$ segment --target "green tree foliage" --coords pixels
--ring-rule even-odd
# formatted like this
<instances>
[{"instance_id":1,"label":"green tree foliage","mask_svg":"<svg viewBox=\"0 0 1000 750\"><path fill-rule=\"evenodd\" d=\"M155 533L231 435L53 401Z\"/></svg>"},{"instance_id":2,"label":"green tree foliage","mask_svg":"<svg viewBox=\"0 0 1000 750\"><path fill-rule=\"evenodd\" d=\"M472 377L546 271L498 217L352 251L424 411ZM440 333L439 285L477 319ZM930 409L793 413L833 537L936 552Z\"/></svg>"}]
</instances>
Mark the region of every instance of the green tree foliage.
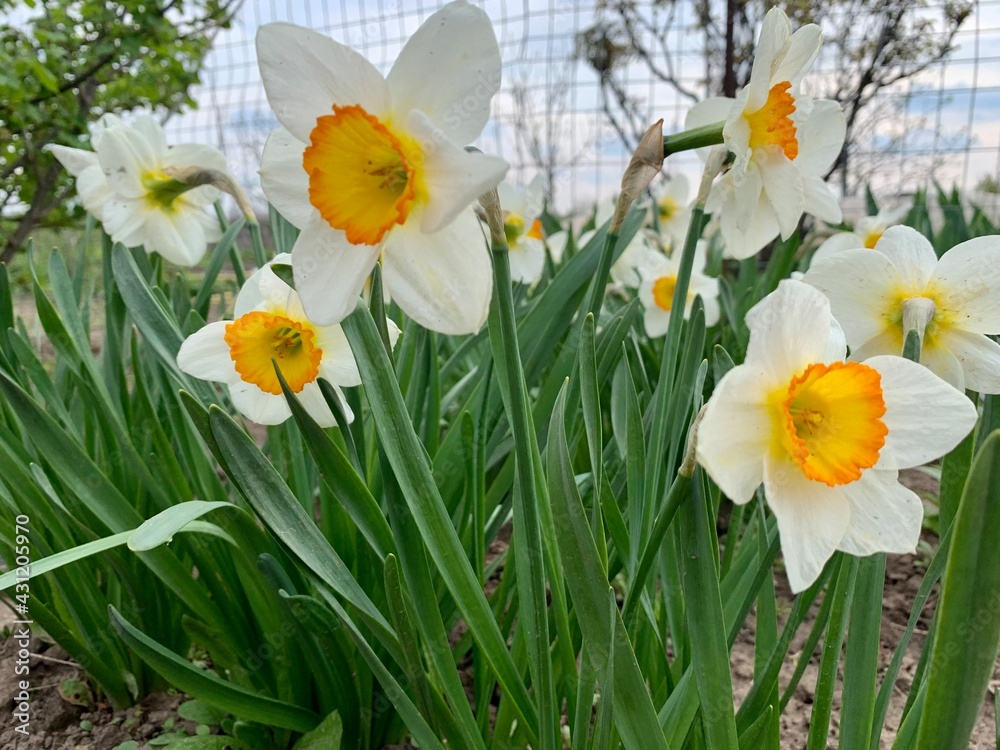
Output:
<instances>
[{"instance_id":1,"label":"green tree foliage","mask_svg":"<svg viewBox=\"0 0 1000 750\"><path fill-rule=\"evenodd\" d=\"M154 108L166 115L194 105L188 91L199 81L199 70L216 31L228 25L241 0L44 0L0 0L0 103L0 260L9 258L36 227L63 225L82 210L73 200L73 180L43 147L50 142L87 148L88 125L105 113L119 113L138 108Z\"/></svg>"}]
</instances>

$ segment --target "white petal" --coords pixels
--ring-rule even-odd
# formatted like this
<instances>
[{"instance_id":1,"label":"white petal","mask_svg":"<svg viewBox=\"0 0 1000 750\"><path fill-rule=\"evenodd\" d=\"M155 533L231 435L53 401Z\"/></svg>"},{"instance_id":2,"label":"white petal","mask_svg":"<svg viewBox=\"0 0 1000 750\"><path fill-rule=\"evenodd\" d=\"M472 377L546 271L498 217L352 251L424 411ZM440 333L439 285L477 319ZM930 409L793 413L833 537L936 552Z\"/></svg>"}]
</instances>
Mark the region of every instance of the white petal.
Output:
<instances>
[{"instance_id":1,"label":"white petal","mask_svg":"<svg viewBox=\"0 0 1000 750\"><path fill-rule=\"evenodd\" d=\"M71 175L78 176L86 169L98 164L97 154L91 151L54 144L48 144L42 149L52 153L55 157Z\"/></svg>"},{"instance_id":2,"label":"white petal","mask_svg":"<svg viewBox=\"0 0 1000 750\"><path fill-rule=\"evenodd\" d=\"M777 66L771 74L771 79L778 82L789 81L794 85L800 82L819 54L822 39L820 28L815 24L808 24L801 27L792 34L789 40L788 47Z\"/></svg>"},{"instance_id":3,"label":"white petal","mask_svg":"<svg viewBox=\"0 0 1000 750\"><path fill-rule=\"evenodd\" d=\"M323 356L320 366L320 376L337 386L350 387L360 385L362 381L355 358L341 326L319 327L316 332L319 344L323 352ZM398 329L391 320L387 320L390 330L390 343L395 343L391 333L394 329L398 338Z\"/></svg>"},{"instance_id":4,"label":"white petal","mask_svg":"<svg viewBox=\"0 0 1000 750\"><path fill-rule=\"evenodd\" d=\"M966 396L920 365L902 358L882 355L866 360L864 364L877 370L881 376L881 384L886 411L882 419L889 431L876 468L899 469L921 465L950 451L971 431L977 420L977 409Z\"/></svg>"},{"instance_id":5,"label":"white petal","mask_svg":"<svg viewBox=\"0 0 1000 750\"><path fill-rule=\"evenodd\" d=\"M688 111L685 120L685 129L690 129L727 121L733 107L735 100L727 97L710 97L693 105Z\"/></svg>"},{"instance_id":6,"label":"white petal","mask_svg":"<svg viewBox=\"0 0 1000 750\"><path fill-rule=\"evenodd\" d=\"M964 393L965 389L965 374L961 363L955 355L945 345L935 344L925 340L920 357L919 363L957 390ZM901 354L903 344L900 344L893 353ZM901 332L898 339L902 340Z\"/></svg>"},{"instance_id":7,"label":"white petal","mask_svg":"<svg viewBox=\"0 0 1000 750\"><path fill-rule=\"evenodd\" d=\"M788 239L796 229L804 208L804 196L802 182L796 167L783 153L759 152L754 156L759 162L759 170L763 190L775 213L783 239Z\"/></svg>"},{"instance_id":8,"label":"white petal","mask_svg":"<svg viewBox=\"0 0 1000 750\"><path fill-rule=\"evenodd\" d=\"M765 104L772 84L772 68L778 56L782 54L789 43L790 31L790 23L785 13L775 6L766 14L755 51L750 81L747 87L749 91L746 111L755 112Z\"/></svg>"},{"instance_id":9,"label":"white petal","mask_svg":"<svg viewBox=\"0 0 1000 750\"><path fill-rule=\"evenodd\" d=\"M544 269L545 251L543 242L539 239L531 237L522 238L510 249L509 258L512 280L530 284L538 280L541 276Z\"/></svg>"},{"instance_id":10,"label":"white petal","mask_svg":"<svg viewBox=\"0 0 1000 750\"><path fill-rule=\"evenodd\" d=\"M197 264L204 255L207 248L207 241L201 224L195 217L179 212L170 216L158 211L151 211L147 214L144 229L145 237L144 246L147 252L155 252L176 265L191 266Z\"/></svg>"},{"instance_id":11,"label":"white petal","mask_svg":"<svg viewBox=\"0 0 1000 750\"><path fill-rule=\"evenodd\" d=\"M745 319L750 335L745 362L768 372L775 385L787 385L791 378L810 364L828 361L832 317L828 300L820 291L804 283L791 280L782 280L777 289L762 300L747 313ZM843 353L830 359L843 359Z\"/></svg>"},{"instance_id":12,"label":"white petal","mask_svg":"<svg viewBox=\"0 0 1000 750\"><path fill-rule=\"evenodd\" d=\"M133 199L144 198L146 191L142 183L142 175L155 165L153 157L144 141L127 128L115 128L105 132L98 155L99 162L109 185L119 197Z\"/></svg>"},{"instance_id":13,"label":"white petal","mask_svg":"<svg viewBox=\"0 0 1000 750\"><path fill-rule=\"evenodd\" d=\"M260 71L268 101L277 118L298 140L307 143L319 117L331 114L333 105L359 105L370 114L380 118L389 113L390 101L389 88L379 71L361 55L348 47L312 30L285 23L269 23L258 29L256 44Z\"/></svg>"},{"instance_id":14,"label":"white petal","mask_svg":"<svg viewBox=\"0 0 1000 750\"><path fill-rule=\"evenodd\" d=\"M815 267L834 256L845 250L860 249L864 249L863 239L853 232L839 232L826 239L816 250L811 259L810 268Z\"/></svg>"},{"instance_id":15,"label":"white petal","mask_svg":"<svg viewBox=\"0 0 1000 750\"><path fill-rule=\"evenodd\" d=\"M900 225L888 229L877 242L875 249L889 257L895 267L907 291L923 292L932 276L939 261L929 241L915 229Z\"/></svg>"},{"instance_id":16,"label":"white petal","mask_svg":"<svg viewBox=\"0 0 1000 750\"><path fill-rule=\"evenodd\" d=\"M939 291L954 323L963 329L984 334L1000 334L1000 236L993 235L973 239L955 246L942 256L933 274L932 286Z\"/></svg>"},{"instance_id":17,"label":"white petal","mask_svg":"<svg viewBox=\"0 0 1000 750\"><path fill-rule=\"evenodd\" d=\"M850 360L855 361L863 361L871 357L879 355L885 355L902 356L903 340L901 327L897 327L887 328L876 336L856 346L851 347Z\"/></svg>"},{"instance_id":18,"label":"white petal","mask_svg":"<svg viewBox=\"0 0 1000 750\"><path fill-rule=\"evenodd\" d=\"M859 346L883 332L893 322L887 315L896 303L896 293L899 283L898 273L891 260L881 253L856 249L848 249L835 254L824 262L814 263L803 277L803 281L822 291L829 299L832 312L843 328L849 345L853 347Z\"/></svg>"},{"instance_id":19,"label":"white petal","mask_svg":"<svg viewBox=\"0 0 1000 750\"><path fill-rule=\"evenodd\" d=\"M291 412L283 395L275 395L262 391L256 385L239 380L229 386L230 395L234 405L239 412L252 421L262 425L275 425L284 422L291 416Z\"/></svg>"},{"instance_id":20,"label":"white petal","mask_svg":"<svg viewBox=\"0 0 1000 750\"><path fill-rule=\"evenodd\" d=\"M260 290L260 280L264 269L256 269L251 275L240 289L237 295L234 306L234 318L238 318L252 311L260 309L264 306L265 300Z\"/></svg>"},{"instance_id":21,"label":"white petal","mask_svg":"<svg viewBox=\"0 0 1000 750\"><path fill-rule=\"evenodd\" d=\"M833 188L820 177L811 175L803 175L802 184L804 199L804 211L830 224L839 224L842 220L842 214L837 195Z\"/></svg>"},{"instance_id":22,"label":"white petal","mask_svg":"<svg viewBox=\"0 0 1000 750\"><path fill-rule=\"evenodd\" d=\"M104 228L114 242L119 242L128 247L136 247L146 243L145 225L147 213L142 200L129 200L116 197L104 203L102 212Z\"/></svg>"},{"instance_id":23,"label":"white petal","mask_svg":"<svg viewBox=\"0 0 1000 750\"><path fill-rule=\"evenodd\" d=\"M967 389L986 394L1000 394L1000 344L981 334L956 329L952 329L941 334L941 345L951 351L961 364L964 375L964 385Z\"/></svg>"},{"instance_id":24,"label":"white petal","mask_svg":"<svg viewBox=\"0 0 1000 750\"><path fill-rule=\"evenodd\" d=\"M478 137L489 118L491 99L501 86L501 62L499 49L492 24L484 11L464 2L453 2L447 4L428 18L409 39L401 51L387 78L394 112L403 117L413 109L421 110L458 145L469 144Z\"/></svg>"},{"instance_id":25,"label":"white petal","mask_svg":"<svg viewBox=\"0 0 1000 750\"><path fill-rule=\"evenodd\" d=\"M478 220L472 211L465 211L442 230L433 234L426 234L403 227L389 235L384 254L384 284L394 300L409 317L428 329L454 335L477 332L486 319L492 292L492 271L490 255Z\"/></svg>"},{"instance_id":26,"label":"white petal","mask_svg":"<svg viewBox=\"0 0 1000 750\"><path fill-rule=\"evenodd\" d=\"M168 146L165 133L160 123L147 113L137 117L131 125L132 129L144 139L151 154L157 162L162 162L167 153Z\"/></svg>"},{"instance_id":27,"label":"white petal","mask_svg":"<svg viewBox=\"0 0 1000 750\"><path fill-rule=\"evenodd\" d=\"M230 323L226 321L219 321L208 324L185 339L181 346L177 356L178 367L184 372L198 379L228 383L233 382L239 378L232 359L229 346L225 341L226 328Z\"/></svg>"},{"instance_id":28,"label":"white petal","mask_svg":"<svg viewBox=\"0 0 1000 750\"><path fill-rule=\"evenodd\" d=\"M305 317L299 297L293 289L273 271L270 262L254 274L257 278L257 283L260 294L264 302L273 309L280 310L290 317L294 318Z\"/></svg>"},{"instance_id":29,"label":"white petal","mask_svg":"<svg viewBox=\"0 0 1000 750\"><path fill-rule=\"evenodd\" d=\"M420 111L412 110L408 122L411 134L420 141L424 152L423 175L428 194L428 198L421 221L421 231L428 233L436 232L449 223L480 196L500 183L509 168L509 163L496 157L480 153L470 153L457 146Z\"/></svg>"},{"instance_id":30,"label":"white petal","mask_svg":"<svg viewBox=\"0 0 1000 750\"><path fill-rule=\"evenodd\" d=\"M545 243L555 264L560 263L568 241L569 235L567 231L563 230L546 237Z\"/></svg>"},{"instance_id":31,"label":"white petal","mask_svg":"<svg viewBox=\"0 0 1000 750\"><path fill-rule=\"evenodd\" d=\"M282 216L296 227L302 228L319 215L309 199L309 176L303 166L303 152L306 146L283 127L272 132L265 143L259 172L262 188L267 199Z\"/></svg>"},{"instance_id":32,"label":"white petal","mask_svg":"<svg viewBox=\"0 0 1000 750\"><path fill-rule=\"evenodd\" d=\"M292 249L292 264L295 287L307 315L313 323L324 326L338 323L353 311L366 281L378 258L382 246L352 245L341 231L332 229L318 215L304 226Z\"/></svg>"},{"instance_id":33,"label":"white petal","mask_svg":"<svg viewBox=\"0 0 1000 750\"><path fill-rule=\"evenodd\" d=\"M697 443L697 459L728 498L737 503L744 504L752 499L757 488L763 480L763 466L772 438L772 421L767 401L768 379L765 373L751 366L741 365L729 371L717 385L709 401L698 432Z\"/></svg>"},{"instance_id":34,"label":"white petal","mask_svg":"<svg viewBox=\"0 0 1000 750\"><path fill-rule=\"evenodd\" d=\"M114 197L114 193L108 185L104 174L99 165L95 164L86 168L77 176L76 185L78 194L86 210L99 220L103 220L105 204Z\"/></svg>"},{"instance_id":35,"label":"white petal","mask_svg":"<svg viewBox=\"0 0 1000 750\"><path fill-rule=\"evenodd\" d=\"M920 499L916 494L899 483L897 472L873 469L864 472L859 480L842 486L850 506L850 524L838 547L842 551L859 556L865 556L881 552L899 554L914 552L920 535L923 517L923 507Z\"/></svg>"},{"instance_id":36,"label":"white petal","mask_svg":"<svg viewBox=\"0 0 1000 750\"><path fill-rule=\"evenodd\" d=\"M829 100L817 100L812 103L812 110L808 118L797 125L797 137L799 144L799 152L794 162L803 175L818 176L825 175L833 165L843 148L846 132L846 119L839 103Z\"/></svg>"},{"instance_id":37,"label":"white petal","mask_svg":"<svg viewBox=\"0 0 1000 750\"><path fill-rule=\"evenodd\" d=\"M223 153L217 149L208 145L191 143L173 145L167 149L163 162L164 166L195 166L203 168L224 171L228 169L226 159Z\"/></svg>"},{"instance_id":38,"label":"white petal","mask_svg":"<svg viewBox=\"0 0 1000 750\"><path fill-rule=\"evenodd\" d=\"M653 338L657 338L665 335L668 329L671 313L661 308L655 304L645 307L644 314L644 326L648 337Z\"/></svg>"},{"instance_id":39,"label":"white petal","mask_svg":"<svg viewBox=\"0 0 1000 750\"><path fill-rule=\"evenodd\" d=\"M337 422L335 417L324 397L318 383L314 381L305 385L297 395L300 402L307 412L320 426L325 428L335 426ZM341 405L348 417L348 422L353 421L353 414L347 405L345 400L336 385L333 385L341 399Z\"/></svg>"},{"instance_id":40,"label":"white petal","mask_svg":"<svg viewBox=\"0 0 1000 750\"><path fill-rule=\"evenodd\" d=\"M841 487L830 487L823 483L808 479L794 462L767 457L764 470L765 495L777 521L782 551L791 590L797 593L809 587L818 577L824 566L843 539L850 523L850 508L846 494Z\"/></svg>"},{"instance_id":41,"label":"white petal","mask_svg":"<svg viewBox=\"0 0 1000 750\"><path fill-rule=\"evenodd\" d=\"M754 220L754 214L758 209L762 197L767 196L763 191L763 181L761 173L756 163L751 162L746 172L740 172L735 166L730 173L732 176L735 214L735 228L740 231L746 231ZM772 212L776 210L774 204L768 199Z\"/></svg>"},{"instance_id":42,"label":"white petal","mask_svg":"<svg viewBox=\"0 0 1000 750\"><path fill-rule=\"evenodd\" d=\"M545 182L542 174L536 174L526 187L524 193L524 211L523 215L526 221L533 221L538 218L544 208L545 196Z\"/></svg>"},{"instance_id":43,"label":"white petal","mask_svg":"<svg viewBox=\"0 0 1000 750\"><path fill-rule=\"evenodd\" d=\"M777 221L770 203L761 192L756 210L752 213L751 224L744 230L739 230L735 223L735 213L730 202L724 202L720 214L720 227L724 243L724 256L736 259L743 259L753 256L769 243L778 237L779 229Z\"/></svg>"}]
</instances>

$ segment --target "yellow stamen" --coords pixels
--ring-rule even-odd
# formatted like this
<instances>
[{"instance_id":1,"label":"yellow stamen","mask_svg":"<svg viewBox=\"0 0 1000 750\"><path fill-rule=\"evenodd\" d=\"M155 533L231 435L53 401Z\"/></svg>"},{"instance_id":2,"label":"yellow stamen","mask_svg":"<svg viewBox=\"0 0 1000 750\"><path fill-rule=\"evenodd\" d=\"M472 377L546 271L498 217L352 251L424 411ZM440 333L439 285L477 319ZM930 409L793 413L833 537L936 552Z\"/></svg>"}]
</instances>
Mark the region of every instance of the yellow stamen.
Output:
<instances>
[{"instance_id":1,"label":"yellow stamen","mask_svg":"<svg viewBox=\"0 0 1000 750\"><path fill-rule=\"evenodd\" d=\"M271 360L276 362L291 390L297 393L307 384L314 381L318 375L322 351L316 343L313 330L307 322L294 320L284 316L262 311L254 311L244 315L226 326L225 339L230 348L230 355L237 371L245 382L252 383L265 392L275 395L281 395L282 391Z\"/></svg>"},{"instance_id":2,"label":"yellow stamen","mask_svg":"<svg viewBox=\"0 0 1000 750\"><path fill-rule=\"evenodd\" d=\"M169 213L176 208L175 202L183 201L182 194L194 186L183 183L168 175L163 170L154 170L143 174L141 180L146 191L145 200L152 207Z\"/></svg>"},{"instance_id":3,"label":"yellow stamen","mask_svg":"<svg viewBox=\"0 0 1000 750\"><path fill-rule=\"evenodd\" d=\"M886 410L879 372L865 364L837 362L829 365L813 364L791 380L788 386L775 392L771 400L775 434L775 450L790 456L808 478L832 486L853 482L860 478L862 471L876 464L888 430L882 419Z\"/></svg>"},{"instance_id":4,"label":"yellow stamen","mask_svg":"<svg viewBox=\"0 0 1000 750\"><path fill-rule=\"evenodd\" d=\"M795 100L789 92L792 83L786 81L774 85L770 90L765 104L755 112L743 115L749 124L750 130L749 144L752 149L775 146L781 149L789 160L793 160L797 157L799 148L796 127L790 116L796 111Z\"/></svg>"},{"instance_id":5,"label":"yellow stamen","mask_svg":"<svg viewBox=\"0 0 1000 750\"><path fill-rule=\"evenodd\" d=\"M864 238L864 247L868 249L873 249L878 241L882 237L883 231L869 231Z\"/></svg>"},{"instance_id":6,"label":"yellow stamen","mask_svg":"<svg viewBox=\"0 0 1000 750\"><path fill-rule=\"evenodd\" d=\"M404 223L421 190L420 163L423 154L415 139L393 133L386 125L357 105L345 106L334 105L333 114L319 117L303 155L303 165L309 176L309 199L332 228L344 231L349 243L376 245L394 225Z\"/></svg>"},{"instance_id":7,"label":"yellow stamen","mask_svg":"<svg viewBox=\"0 0 1000 750\"><path fill-rule=\"evenodd\" d=\"M669 312L672 308L674 293L676 285L676 276L664 276L658 278L654 281L652 291L654 300L657 306L665 311Z\"/></svg>"},{"instance_id":8,"label":"yellow stamen","mask_svg":"<svg viewBox=\"0 0 1000 750\"><path fill-rule=\"evenodd\" d=\"M663 197L658 204L659 217L661 221L668 221L675 215L678 209L678 204L671 197Z\"/></svg>"}]
</instances>

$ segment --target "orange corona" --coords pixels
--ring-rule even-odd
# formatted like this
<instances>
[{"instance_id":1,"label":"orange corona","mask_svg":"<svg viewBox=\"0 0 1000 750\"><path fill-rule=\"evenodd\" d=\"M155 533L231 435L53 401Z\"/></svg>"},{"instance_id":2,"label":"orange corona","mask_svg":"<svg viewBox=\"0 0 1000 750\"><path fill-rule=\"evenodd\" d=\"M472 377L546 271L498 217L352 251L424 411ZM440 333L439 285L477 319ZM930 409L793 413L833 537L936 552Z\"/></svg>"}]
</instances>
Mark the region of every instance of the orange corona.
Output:
<instances>
[{"instance_id":1,"label":"orange corona","mask_svg":"<svg viewBox=\"0 0 1000 750\"><path fill-rule=\"evenodd\" d=\"M392 227L405 222L419 193L419 164L422 152L415 140L394 133L385 124L358 105L344 106L334 105L333 114L319 117L303 155L303 166L309 177L309 199L333 229L342 230L351 244L377 245Z\"/></svg>"},{"instance_id":2,"label":"orange corona","mask_svg":"<svg viewBox=\"0 0 1000 750\"><path fill-rule=\"evenodd\" d=\"M282 392L272 361L277 364L292 391L298 393L318 376L322 352L315 339L314 332L307 322L294 320L285 316L262 311L253 311L242 316L226 326L225 336L235 368L242 380L257 386L261 391L280 396Z\"/></svg>"},{"instance_id":3,"label":"orange corona","mask_svg":"<svg viewBox=\"0 0 1000 750\"><path fill-rule=\"evenodd\" d=\"M796 126L790 117L796 110L794 97L790 93L791 83L787 81L775 85L770 89L767 100L758 111L744 115L750 126L750 135L749 144L752 149L763 147L776 146L780 148L788 159L793 160L797 157L799 148Z\"/></svg>"},{"instance_id":4,"label":"orange corona","mask_svg":"<svg viewBox=\"0 0 1000 750\"><path fill-rule=\"evenodd\" d=\"M882 419L886 410L881 387L881 375L874 369L861 363L839 362L828 365L812 364L791 380L788 386L777 391L772 400L777 439L776 449L789 455L808 478L834 486L852 482L860 478L862 471L876 464L888 430Z\"/></svg>"}]
</instances>

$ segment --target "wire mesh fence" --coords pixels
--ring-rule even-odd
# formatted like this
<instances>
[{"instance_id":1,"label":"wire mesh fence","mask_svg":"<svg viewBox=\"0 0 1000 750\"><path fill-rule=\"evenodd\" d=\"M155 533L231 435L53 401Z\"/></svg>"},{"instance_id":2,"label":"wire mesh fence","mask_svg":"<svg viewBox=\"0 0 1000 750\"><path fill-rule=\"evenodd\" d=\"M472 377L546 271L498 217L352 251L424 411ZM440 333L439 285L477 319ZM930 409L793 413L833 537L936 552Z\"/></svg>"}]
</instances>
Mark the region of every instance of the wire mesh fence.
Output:
<instances>
[{"instance_id":1,"label":"wire mesh fence","mask_svg":"<svg viewBox=\"0 0 1000 750\"><path fill-rule=\"evenodd\" d=\"M762 17L765 4L744 0L662 0L640 6L623 0L585 3L562 0L489 0L481 4L494 23L504 64L502 92L494 99L494 116L478 145L512 163L509 181L523 184L541 171L557 212L585 208L615 193L635 132L662 116L666 133L683 128L685 114L693 102L721 89L718 46L727 15L737 5L751 30L744 43L753 43L753 19ZM850 162L839 182L846 195L859 195L868 183L877 194L896 200L936 181L946 187L954 186L995 210L995 192L1000 181L1000 0L956 1L829 0L821 25L826 38L852 40L848 45L827 44L806 85L817 97L835 92L851 104L850 86L857 88L865 64L851 55L865 55L884 41L886 13L905 12L915 59L908 74L877 89L860 87L864 105L851 133ZM174 117L167 126L174 140L198 140L219 146L254 199L264 204L256 174L263 143L277 122L269 108L257 68L254 35L261 24L282 20L314 28L362 52L378 68L386 73L407 38L440 4L432 0L246 0L229 28L218 34L195 95L199 108ZM697 155L673 156L667 170L694 176L698 170ZM876 72L900 61L889 57ZM614 55L613 65L601 56Z\"/></svg>"}]
</instances>

